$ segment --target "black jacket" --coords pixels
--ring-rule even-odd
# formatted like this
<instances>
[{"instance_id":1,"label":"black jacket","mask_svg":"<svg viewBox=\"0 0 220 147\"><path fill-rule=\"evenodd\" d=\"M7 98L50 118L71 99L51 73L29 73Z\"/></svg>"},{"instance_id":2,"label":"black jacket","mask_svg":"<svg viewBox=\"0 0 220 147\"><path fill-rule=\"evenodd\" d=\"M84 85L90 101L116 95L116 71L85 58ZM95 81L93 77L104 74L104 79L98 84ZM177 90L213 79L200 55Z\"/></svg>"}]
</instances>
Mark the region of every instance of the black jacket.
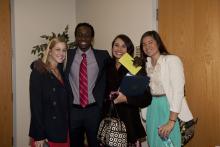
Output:
<instances>
[{"instance_id":1,"label":"black jacket","mask_svg":"<svg viewBox=\"0 0 220 147\"><path fill-rule=\"evenodd\" d=\"M146 133L144 128L141 122L139 111L140 108L143 108L149 105L150 105L152 98L149 86L148 87L143 95L131 97L127 97L127 103L124 103L116 104L117 111L120 118L125 124L126 126L128 137L128 142L133 143L137 141L137 140L146 136ZM123 66L119 66L121 67L117 70L115 66L115 61L112 61L110 65L108 66L107 75L107 86L106 97L108 97L111 91L118 91L118 89L123 78L128 72L128 70ZM106 106L107 110L108 108L108 103ZM145 72L141 73L144 74L144 73Z\"/></svg>"},{"instance_id":2,"label":"black jacket","mask_svg":"<svg viewBox=\"0 0 220 147\"><path fill-rule=\"evenodd\" d=\"M30 88L29 86L30 94L30 99L31 117L31 121L30 125L29 136L33 138L35 140L41 140L46 138L50 141L57 142L66 142L67 137L68 125L67 93L65 88L63 84L49 71L44 72L40 72L35 68L32 63L32 71L30 77Z\"/></svg>"}]
</instances>

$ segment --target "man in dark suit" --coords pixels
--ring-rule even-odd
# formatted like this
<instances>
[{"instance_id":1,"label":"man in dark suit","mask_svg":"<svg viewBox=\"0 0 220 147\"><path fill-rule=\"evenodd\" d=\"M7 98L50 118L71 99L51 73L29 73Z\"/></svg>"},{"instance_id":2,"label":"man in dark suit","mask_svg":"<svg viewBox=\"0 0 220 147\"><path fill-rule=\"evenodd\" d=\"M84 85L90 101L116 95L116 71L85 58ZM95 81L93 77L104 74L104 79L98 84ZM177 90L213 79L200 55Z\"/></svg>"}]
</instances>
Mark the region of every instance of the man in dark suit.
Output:
<instances>
[{"instance_id":1,"label":"man in dark suit","mask_svg":"<svg viewBox=\"0 0 220 147\"><path fill-rule=\"evenodd\" d=\"M105 50L98 50L93 48L92 44L94 37L94 29L90 24L86 23L79 23L75 29L75 36L77 47L74 49L69 49L67 56L66 75L68 87L70 98L70 137L71 147L84 147L84 134L86 133L88 143L89 147L98 147L97 137L97 133L100 121L101 111L103 103L105 90L106 80L106 72L105 68L107 63L110 58L109 53ZM81 88L83 84L84 88Z\"/></svg>"}]
</instances>

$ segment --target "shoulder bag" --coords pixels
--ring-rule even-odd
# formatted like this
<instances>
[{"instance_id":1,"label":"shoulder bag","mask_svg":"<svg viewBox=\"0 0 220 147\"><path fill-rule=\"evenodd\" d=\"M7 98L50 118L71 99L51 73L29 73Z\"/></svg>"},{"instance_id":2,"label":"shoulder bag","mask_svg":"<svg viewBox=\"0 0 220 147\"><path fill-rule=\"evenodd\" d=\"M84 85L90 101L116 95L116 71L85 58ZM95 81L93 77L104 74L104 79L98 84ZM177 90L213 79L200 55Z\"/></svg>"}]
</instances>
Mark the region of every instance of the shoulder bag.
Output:
<instances>
[{"instance_id":1,"label":"shoulder bag","mask_svg":"<svg viewBox=\"0 0 220 147\"><path fill-rule=\"evenodd\" d=\"M115 104L114 104L113 100L110 100L110 105L108 113L108 115L102 119L102 120L99 127L98 132L97 138L100 144L105 146L108 147L127 147L127 134L125 125L123 121L121 121L118 115ZM114 114L115 112L115 116Z\"/></svg>"},{"instance_id":2,"label":"shoulder bag","mask_svg":"<svg viewBox=\"0 0 220 147\"><path fill-rule=\"evenodd\" d=\"M195 125L197 124L198 118L193 119L189 121L185 122L178 118L179 123L180 127L181 139L181 146L184 146L185 145L193 138L195 130Z\"/></svg>"}]
</instances>

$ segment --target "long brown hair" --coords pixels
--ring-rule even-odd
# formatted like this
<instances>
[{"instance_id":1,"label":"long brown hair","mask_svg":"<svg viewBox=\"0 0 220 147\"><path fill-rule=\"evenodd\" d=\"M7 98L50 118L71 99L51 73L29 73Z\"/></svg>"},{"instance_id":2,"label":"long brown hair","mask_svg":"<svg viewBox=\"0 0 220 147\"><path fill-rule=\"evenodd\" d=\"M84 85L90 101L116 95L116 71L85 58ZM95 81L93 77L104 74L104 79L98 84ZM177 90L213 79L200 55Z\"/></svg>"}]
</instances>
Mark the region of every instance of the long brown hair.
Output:
<instances>
[{"instance_id":1,"label":"long brown hair","mask_svg":"<svg viewBox=\"0 0 220 147\"><path fill-rule=\"evenodd\" d=\"M131 55L132 57L134 53L134 46L131 40L127 35L123 34L118 34L120 35L116 36L112 42L112 49L117 38L118 39L119 38L123 41L127 48L127 53ZM112 53L113 59L115 59L115 57L113 55Z\"/></svg>"},{"instance_id":2,"label":"long brown hair","mask_svg":"<svg viewBox=\"0 0 220 147\"><path fill-rule=\"evenodd\" d=\"M156 42L160 53L161 54L165 55L170 54L167 50L167 49L162 40L160 36L156 31L152 30L153 31L148 31L143 34L140 41L140 45L141 57L145 59L146 59L147 55L144 53L143 48L143 39L148 36L152 37Z\"/></svg>"}]
</instances>

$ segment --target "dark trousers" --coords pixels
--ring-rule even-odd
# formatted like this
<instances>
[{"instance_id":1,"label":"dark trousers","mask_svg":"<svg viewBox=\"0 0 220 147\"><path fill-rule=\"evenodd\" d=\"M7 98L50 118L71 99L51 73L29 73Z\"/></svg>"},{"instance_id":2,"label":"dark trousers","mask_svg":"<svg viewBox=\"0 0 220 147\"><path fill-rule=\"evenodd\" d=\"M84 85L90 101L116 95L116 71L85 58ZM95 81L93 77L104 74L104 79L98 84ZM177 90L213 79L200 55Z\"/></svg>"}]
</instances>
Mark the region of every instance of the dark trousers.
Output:
<instances>
[{"instance_id":1,"label":"dark trousers","mask_svg":"<svg viewBox=\"0 0 220 147\"><path fill-rule=\"evenodd\" d=\"M84 147L84 138L85 134L86 134L88 145L90 147L97 147L99 146L97 140L97 134L100 121L100 109L97 104L93 105L83 108L79 107L81 106L73 105L70 112L70 143L71 147Z\"/></svg>"}]
</instances>

